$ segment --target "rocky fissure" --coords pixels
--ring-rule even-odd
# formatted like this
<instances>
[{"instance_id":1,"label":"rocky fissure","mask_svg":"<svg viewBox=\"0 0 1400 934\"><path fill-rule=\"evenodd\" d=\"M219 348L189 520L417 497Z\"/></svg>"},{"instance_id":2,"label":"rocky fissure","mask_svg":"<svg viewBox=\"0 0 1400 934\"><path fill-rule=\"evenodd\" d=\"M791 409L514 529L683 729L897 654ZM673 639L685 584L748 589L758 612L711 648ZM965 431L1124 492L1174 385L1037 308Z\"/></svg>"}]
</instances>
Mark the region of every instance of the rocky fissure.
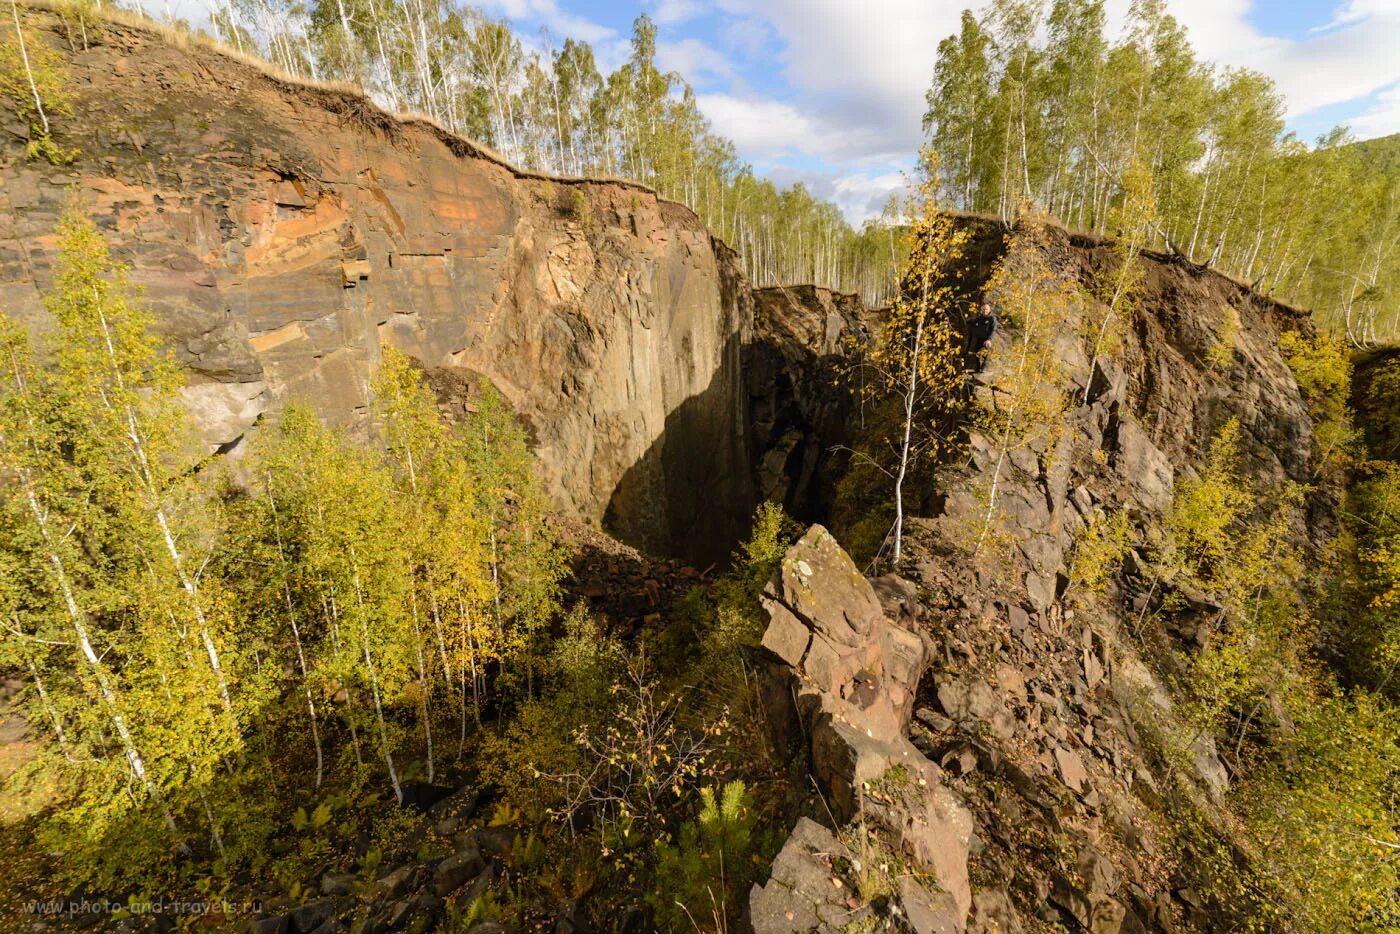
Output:
<instances>
[{"instance_id":1,"label":"rocky fissure","mask_svg":"<svg viewBox=\"0 0 1400 934\"><path fill-rule=\"evenodd\" d=\"M851 354L867 341L878 314L866 308L857 295L836 293L814 286L755 289L755 337L745 349L744 368L747 393L746 426L754 473L755 492L760 499L780 503L792 515L809 522L827 522L834 484L847 462L840 449L853 444L859 424L859 402L843 382Z\"/></svg>"}]
</instances>

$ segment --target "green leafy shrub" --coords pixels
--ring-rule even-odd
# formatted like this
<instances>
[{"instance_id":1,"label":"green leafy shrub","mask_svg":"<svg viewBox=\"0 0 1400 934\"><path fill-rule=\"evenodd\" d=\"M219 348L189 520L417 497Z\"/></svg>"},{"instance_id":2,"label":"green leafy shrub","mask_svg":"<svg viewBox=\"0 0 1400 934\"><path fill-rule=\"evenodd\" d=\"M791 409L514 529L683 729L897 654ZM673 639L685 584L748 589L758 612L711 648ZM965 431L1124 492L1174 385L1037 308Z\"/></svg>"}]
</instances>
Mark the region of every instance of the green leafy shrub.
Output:
<instances>
[{"instance_id":1,"label":"green leafy shrub","mask_svg":"<svg viewBox=\"0 0 1400 934\"><path fill-rule=\"evenodd\" d=\"M1363 604L1351 618L1357 641L1353 651L1371 672L1371 681L1394 693L1400 690L1400 685L1395 684L1395 676L1400 670L1400 466L1387 465L1374 476L1356 486L1350 498L1358 530L1360 569L1358 602Z\"/></svg>"},{"instance_id":2,"label":"green leafy shrub","mask_svg":"<svg viewBox=\"0 0 1400 934\"><path fill-rule=\"evenodd\" d=\"M1384 931L1400 929L1400 809L1395 796L1400 783L1400 722L1391 706L1371 695L1359 691L1350 697L1305 695L1295 704L1296 730L1290 742L1277 751L1273 764L1245 780L1235 796L1246 821L1246 836L1253 859L1250 875L1255 892L1256 926L1274 930L1298 926L1311 931Z\"/></svg>"},{"instance_id":3,"label":"green leafy shrub","mask_svg":"<svg viewBox=\"0 0 1400 934\"><path fill-rule=\"evenodd\" d=\"M1076 539L1072 556L1071 587L1077 587L1080 599L1085 599L1102 592L1133 546L1136 538L1136 532L1127 513L1119 511L1109 516L1097 516L1087 524Z\"/></svg>"},{"instance_id":4,"label":"green leafy shrub","mask_svg":"<svg viewBox=\"0 0 1400 934\"><path fill-rule=\"evenodd\" d=\"M1223 369L1232 364L1242 324L1239 312L1232 306L1226 306L1223 311L1221 325L1212 344L1206 353L1206 363L1212 369Z\"/></svg>"},{"instance_id":5,"label":"green leafy shrub","mask_svg":"<svg viewBox=\"0 0 1400 934\"><path fill-rule=\"evenodd\" d=\"M1186 476L1178 483L1171 509L1166 520L1167 545L1165 549L1168 576L1180 576L1208 590L1218 590L1226 583L1240 525L1255 504L1255 498L1238 472L1239 424L1233 418L1218 431L1207 454L1206 461L1199 473Z\"/></svg>"},{"instance_id":6,"label":"green leafy shrub","mask_svg":"<svg viewBox=\"0 0 1400 934\"><path fill-rule=\"evenodd\" d=\"M1349 404L1352 376L1352 364L1347 347L1341 342L1321 333L1309 338L1295 332L1284 332L1280 338L1280 345L1306 402L1313 425L1314 455L1319 470L1349 450L1356 436Z\"/></svg>"},{"instance_id":7,"label":"green leafy shrub","mask_svg":"<svg viewBox=\"0 0 1400 934\"><path fill-rule=\"evenodd\" d=\"M718 796L713 788L701 789L701 806L697 819L682 826L677 842L658 845L655 891L648 897L660 925L670 930L729 931L729 920L737 914L760 866L755 858L757 834L750 796L742 780L727 783Z\"/></svg>"}]
</instances>

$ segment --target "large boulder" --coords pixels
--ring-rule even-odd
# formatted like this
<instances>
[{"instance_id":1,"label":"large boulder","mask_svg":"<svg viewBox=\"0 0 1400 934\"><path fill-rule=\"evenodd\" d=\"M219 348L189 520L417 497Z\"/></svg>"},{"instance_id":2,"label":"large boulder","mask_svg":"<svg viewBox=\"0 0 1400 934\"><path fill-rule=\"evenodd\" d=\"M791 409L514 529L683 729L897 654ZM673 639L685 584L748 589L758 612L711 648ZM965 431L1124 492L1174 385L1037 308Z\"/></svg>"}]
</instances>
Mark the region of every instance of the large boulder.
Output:
<instances>
[{"instance_id":1,"label":"large boulder","mask_svg":"<svg viewBox=\"0 0 1400 934\"><path fill-rule=\"evenodd\" d=\"M830 830L807 818L800 818L774 862L767 882L762 886L755 885L750 894L750 919L756 934L797 934L801 932L817 932L834 934L855 919L847 902L853 891L840 877L840 866L851 865L852 855Z\"/></svg>"},{"instance_id":2,"label":"large boulder","mask_svg":"<svg viewBox=\"0 0 1400 934\"><path fill-rule=\"evenodd\" d=\"M838 720L857 723L878 742L893 743L902 738L912 712L915 688L928 663L929 649L922 635L887 620L874 588L826 529L816 524L789 550L761 599L770 621L762 644L793 669L815 697L841 701L830 708Z\"/></svg>"},{"instance_id":3,"label":"large boulder","mask_svg":"<svg viewBox=\"0 0 1400 934\"><path fill-rule=\"evenodd\" d=\"M941 772L906 737L918 683L931 656L926 637L915 630L913 586L896 578L881 579L878 593L826 529L815 524L788 551L762 596L769 623L761 644L772 654L776 671L790 683L787 693L796 695L796 713L808 745L811 771L838 823L856 821L880 828L937 880L942 895L909 895L911 910L926 930L938 930L945 921L960 930L972 902L966 866L972 818L956 795L941 784ZM796 857L775 864L773 882L754 893L754 920L782 901L779 894L795 887L781 877ZM826 923L821 914L804 903L777 913L787 923L810 917ZM803 839L789 846L806 847L815 831L802 825ZM822 930L818 927L769 927L773 931ZM899 619L897 623L888 617L880 595Z\"/></svg>"},{"instance_id":4,"label":"large boulder","mask_svg":"<svg viewBox=\"0 0 1400 934\"><path fill-rule=\"evenodd\" d=\"M807 818L800 818L775 861L766 884L752 886L748 915L755 934L839 934L875 922L875 908L858 900L860 874L876 871L876 867L863 866L859 858L830 830ZM893 880L893 898L884 911L902 918L915 934L953 934L964 929L963 914L950 893L928 887L907 873Z\"/></svg>"}]
</instances>

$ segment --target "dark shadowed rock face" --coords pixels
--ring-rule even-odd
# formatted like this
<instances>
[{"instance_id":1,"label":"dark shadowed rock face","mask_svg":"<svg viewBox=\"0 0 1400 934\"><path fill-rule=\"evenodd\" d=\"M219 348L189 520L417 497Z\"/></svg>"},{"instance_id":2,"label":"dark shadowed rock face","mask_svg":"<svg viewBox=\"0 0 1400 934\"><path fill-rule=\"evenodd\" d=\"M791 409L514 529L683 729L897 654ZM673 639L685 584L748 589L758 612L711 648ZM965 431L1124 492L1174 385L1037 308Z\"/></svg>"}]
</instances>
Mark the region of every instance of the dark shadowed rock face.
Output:
<instances>
[{"instance_id":1,"label":"dark shadowed rock face","mask_svg":"<svg viewBox=\"0 0 1400 934\"><path fill-rule=\"evenodd\" d=\"M845 456L832 449L853 442L858 402L847 388L837 384L853 344L867 340L874 316L855 294L845 294L814 286L762 288L754 291L754 334L744 353L745 384L748 395L748 435L757 497L780 503L794 516L808 522L827 521L832 485L845 465Z\"/></svg>"},{"instance_id":2,"label":"dark shadowed rock face","mask_svg":"<svg viewBox=\"0 0 1400 934\"><path fill-rule=\"evenodd\" d=\"M638 186L607 182L569 183L524 175L425 123L393 121L355 95L287 84L197 46L179 49L142 29L104 24L89 49L75 52L50 28L40 29L43 40L63 51L74 91L77 162L63 169L24 160L23 143L6 134L0 153L0 308L37 321L40 291L51 283L56 220L73 194L86 205L139 285L191 377L187 395L210 449L233 448L257 421L292 400L306 400L330 420L363 428L369 418L368 380L384 346L398 346L430 368L448 367L483 374L495 383L531 429L549 489L562 511L593 522L607 518L621 538L649 549L700 558L726 550L753 504L742 414L746 399L739 369L752 318L751 297L732 251L711 237L693 213ZM33 13L35 26L54 26L48 14Z\"/></svg>"}]
</instances>

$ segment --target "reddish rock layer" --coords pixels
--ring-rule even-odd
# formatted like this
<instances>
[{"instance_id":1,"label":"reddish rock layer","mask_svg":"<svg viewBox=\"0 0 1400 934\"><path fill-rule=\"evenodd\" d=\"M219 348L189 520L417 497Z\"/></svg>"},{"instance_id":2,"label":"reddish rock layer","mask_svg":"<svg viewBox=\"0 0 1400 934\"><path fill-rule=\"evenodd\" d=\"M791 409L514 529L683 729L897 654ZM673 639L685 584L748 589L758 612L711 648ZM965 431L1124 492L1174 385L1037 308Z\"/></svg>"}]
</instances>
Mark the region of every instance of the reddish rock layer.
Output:
<instances>
[{"instance_id":1,"label":"reddish rock layer","mask_svg":"<svg viewBox=\"0 0 1400 934\"><path fill-rule=\"evenodd\" d=\"M75 97L74 114L56 121L61 144L79 149L77 161L63 169L25 159L22 130L0 137L0 308L38 322L39 293L51 282L55 224L68 199L78 198L103 227L118 258L127 263L192 377L188 395L210 448L234 448L259 416L302 398L334 421L363 427L369 407L368 380L384 346L398 346L430 367L458 367L489 377L530 425L550 490L564 512L596 523L607 516L616 533L638 546L696 557L727 544L731 511L712 509L717 490L746 506L751 495L743 431L740 349L752 324L751 298L733 253L710 235L692 212L628 183L549 180L515 171L472 145L425 123L391 119L355 94L289 84L199 45L177 46L145 29L107 23L89 31L89 46L73 49L50 13L26 13L42 40L63 51Z\"/></svg>"}]
</instances>

